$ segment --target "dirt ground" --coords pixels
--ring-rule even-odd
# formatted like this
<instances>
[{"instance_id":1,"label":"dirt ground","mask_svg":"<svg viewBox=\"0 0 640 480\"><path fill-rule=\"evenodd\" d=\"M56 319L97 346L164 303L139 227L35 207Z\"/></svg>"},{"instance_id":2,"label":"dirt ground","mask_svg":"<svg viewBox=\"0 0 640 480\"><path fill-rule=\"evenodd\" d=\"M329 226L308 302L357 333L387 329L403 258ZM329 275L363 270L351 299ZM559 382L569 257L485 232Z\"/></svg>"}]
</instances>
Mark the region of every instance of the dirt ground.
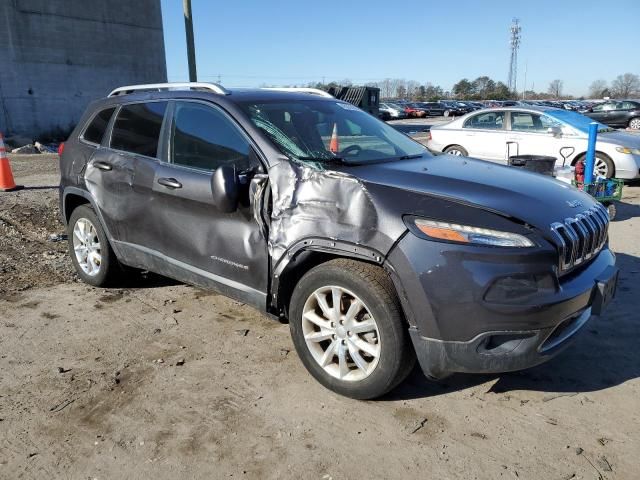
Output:
<instances>
[{"instance_id":1,"label":"dirt ground","mask_svg":"<svg viewBox=\"0 0 640 480\"><path fill-rule=\"evenodd\" d=\"M441 383L429 383L416 368L405 384L382 400L366 402L344 399L324 389L307 374L294 352L286 327L237 302L152 275L132 280L124 289L94 289L78 282L66 253L66 243L50 240L64 231L57 219L57 160L55 156L12 156L15 179L29 187L21 192L0 193L0 479L121 479L125 478L358 479L424 478L445 479L636 479L640 477L640 313L640 185L629 186L609 235L621 269L619 293L604 317L591 322L574 345L550 363L524 372L495 376L456 375Z\"/></svg>"}]
</instances>

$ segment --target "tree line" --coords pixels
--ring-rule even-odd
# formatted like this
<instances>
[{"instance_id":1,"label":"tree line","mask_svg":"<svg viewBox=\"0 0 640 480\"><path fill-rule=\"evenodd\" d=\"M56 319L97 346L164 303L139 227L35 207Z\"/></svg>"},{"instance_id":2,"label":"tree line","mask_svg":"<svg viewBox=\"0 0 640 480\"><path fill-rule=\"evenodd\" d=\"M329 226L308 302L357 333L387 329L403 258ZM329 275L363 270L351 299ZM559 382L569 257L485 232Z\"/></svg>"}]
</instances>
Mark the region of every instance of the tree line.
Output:
<instances>
[{"instance_id":1,"label":"tree line","mask_svg":"<svg viewBox=\"0 0 640 480\"><path fill-rule=\"evenodd\" d=\"M396 78L386 78L379 81L366 83L365 86L376 87L380 89L380 98L385 99L398 98L416 101L434 101L447 98L474 100L504 100L524 98L529 99L571 99L576 97L564 93L564 82L560 79L555 79L550 82L546 91L538 92L531 90L517 93L509 90L508 86L503 82L494 80L487 76L480 76L473 80L464 78L454 84L451 91L446 91L440 86L428 82L422 85L419 81ZM630 73L626 73L617 76L614 80L609 83L603 79L596 80L590 85L587 98L597 99L606 97L617 98L640 98L640 76ZM347 86L353 85L352 81L348 79L326 83L322 82L311 82L306 86L327 90L332 87Z\"/></svg>"}]
</instances>

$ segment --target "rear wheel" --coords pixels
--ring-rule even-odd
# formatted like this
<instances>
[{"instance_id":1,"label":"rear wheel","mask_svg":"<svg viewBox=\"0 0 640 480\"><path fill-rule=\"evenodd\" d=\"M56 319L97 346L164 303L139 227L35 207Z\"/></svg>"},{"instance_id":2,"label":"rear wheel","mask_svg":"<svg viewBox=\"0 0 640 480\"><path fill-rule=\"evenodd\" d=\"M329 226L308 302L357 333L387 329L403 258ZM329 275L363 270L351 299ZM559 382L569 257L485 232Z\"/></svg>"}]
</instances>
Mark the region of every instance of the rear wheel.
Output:
<instances>
[{"instance_id":1,"label":"rear wheel","mask_svg":"<svg viewBox=\"0 0 640 480\"><path fill-rule=\"evenodd\" d=\"M444 149L444 153L456 156L468 156L468 152L462 147L458 145L453 145Z\"/></svg>"},{"instance_id":2,"label":"rear wheel","mask_svg":"<svg viewBox=\"0 0 640 480\"><path fill-rule=\"evenodd\" d=\"M290 305L290 330L296 350L307 370L325 387L342 395L359 399L371 399L388 392L405 379L415 362L415 357L402 316L400 304L391 281L385 271L378 267L348 259L338 259L323 264L311 270L300 280L293 293Z\"/></svg>"},{"instance_id":3,"label":"rear wheel","mask_svg":"<svg viewBox=\"0 0 640 480\"><path fill-rule=\"evenodd\" d=\"M89 206L83 205L75 209L72 213L67 227L69 252L76 271L81 280L93 286L106 286L112 283L122 273L122 269L109 243L105 233L94 211Z\"/></svg>"},{"instance_id":4,"label":"rear wheel","mask_svg":"<svg viewBox=\"0 0 640 480\"><path fill-rule=\"evenodd\" d=\"M640 130L640 118L634 118L630 120L628 126L631 129L636 130Z\"/></svg>"}]
</instances>

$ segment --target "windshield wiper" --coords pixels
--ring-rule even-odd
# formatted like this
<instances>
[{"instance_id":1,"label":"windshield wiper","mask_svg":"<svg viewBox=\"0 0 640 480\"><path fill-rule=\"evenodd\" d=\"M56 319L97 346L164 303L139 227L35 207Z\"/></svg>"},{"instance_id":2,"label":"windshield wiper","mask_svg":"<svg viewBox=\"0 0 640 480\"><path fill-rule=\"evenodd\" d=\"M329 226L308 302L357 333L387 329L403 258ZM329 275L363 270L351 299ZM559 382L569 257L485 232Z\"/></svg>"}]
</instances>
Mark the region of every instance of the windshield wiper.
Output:
<instances>
[{"instance_id":1,"label":"windshield wiper","mask_svg":"<svg viewBox=\"0 0 640 480\"><path fill-rule=\"evenodd\" d=\"M422 154L414 154L412 155L407 155L401 156L400 155L399 160L404 160L421 158L424 155Z\"/></svg>"},{"instance_id":2,"label":"windshield wiper","mask_svg":"<svg viewBox=\"0 0 640 480\"><path fill-rule=\"evenodd\" d=\"M312 161L337 164L346 165L350 164L342 157L331 157L329 158L321 157L295 156L299 160L308 161Z\"/></svg>"}]
</instances>

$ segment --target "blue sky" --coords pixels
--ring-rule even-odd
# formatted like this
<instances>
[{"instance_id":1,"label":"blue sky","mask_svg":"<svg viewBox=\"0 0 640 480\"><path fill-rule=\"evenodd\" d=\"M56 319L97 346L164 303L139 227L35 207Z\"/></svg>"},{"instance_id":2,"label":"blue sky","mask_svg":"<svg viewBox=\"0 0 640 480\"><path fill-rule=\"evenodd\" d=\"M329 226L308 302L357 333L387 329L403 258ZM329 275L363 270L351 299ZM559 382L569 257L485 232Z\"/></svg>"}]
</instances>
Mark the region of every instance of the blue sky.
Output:
<instances>
[{"instance_id":1,"label":"blue sky","mask_svg":"<svg viewBox=\"0 0 640 480\"><path fill-rule=\"evenodd\" d=\"M619 74L629 72L640 74L640 53L638 43L640 0L590 1L558 0L509 1L495 0L413 1L352 0L337 2L310 2L302 0L234 1L192 0L199 81L220 81L227 86L290 85L325 79L338 81L347 78L358 84L388 77L430 82L448 89L461 78L473 79L483 74L506 82L509 64L509 26L513 17L518 17L522 25L522 42L519 54L518 86L520 91L527 71L527 89L546 91L550 81L557 78L563 80L565 94L586 95L589 84L596 79L612 80ZM161 0L169 81L188 80L182 0Z\"/></svg>"}]
</instances>

